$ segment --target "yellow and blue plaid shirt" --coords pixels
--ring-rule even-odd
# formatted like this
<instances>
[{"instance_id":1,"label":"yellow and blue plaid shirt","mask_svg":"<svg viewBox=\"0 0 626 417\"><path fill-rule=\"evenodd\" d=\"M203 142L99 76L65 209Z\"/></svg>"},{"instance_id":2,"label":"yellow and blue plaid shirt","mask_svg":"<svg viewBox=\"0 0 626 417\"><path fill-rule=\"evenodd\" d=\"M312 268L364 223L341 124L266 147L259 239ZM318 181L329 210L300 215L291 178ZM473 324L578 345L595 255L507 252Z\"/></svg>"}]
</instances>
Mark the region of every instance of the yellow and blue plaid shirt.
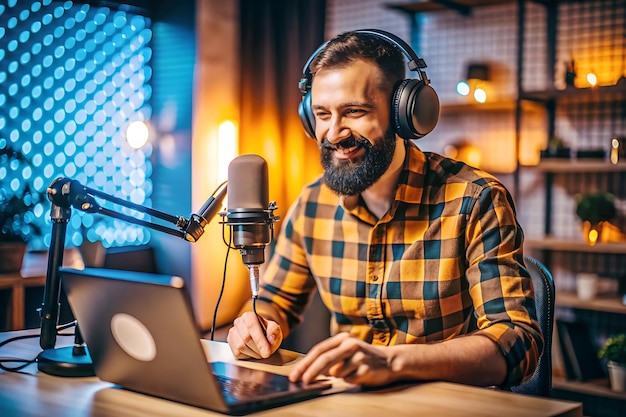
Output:
<instances>
[{"instance_id":1,"label":"yellow and blue plaid shirt","mask_svg":"<svg viewBox=\"0 0 626 417\"><path fill-rule=\"evenodd\" d=\"M523 261L523 233L517 221L511 196L502 184L493 176L457 161L421 151L411 142L406 142L407 154L391 208L382 218L377 219L361 201L353 207L326 187L321 178L304 188L297 201L290 208L278 238L273 256L266 266L261 284L260 297L282 310L292 327L298 324L312 292L317 288L324 303L332 314L332 333L344 331L375 345L436 342L449 339L472 331L490 338L498 344L506 359L508 370L506 385L514 385L532 375L543 347L543 341L536 317L532 283Z\"/></svg>"}]
</instances>

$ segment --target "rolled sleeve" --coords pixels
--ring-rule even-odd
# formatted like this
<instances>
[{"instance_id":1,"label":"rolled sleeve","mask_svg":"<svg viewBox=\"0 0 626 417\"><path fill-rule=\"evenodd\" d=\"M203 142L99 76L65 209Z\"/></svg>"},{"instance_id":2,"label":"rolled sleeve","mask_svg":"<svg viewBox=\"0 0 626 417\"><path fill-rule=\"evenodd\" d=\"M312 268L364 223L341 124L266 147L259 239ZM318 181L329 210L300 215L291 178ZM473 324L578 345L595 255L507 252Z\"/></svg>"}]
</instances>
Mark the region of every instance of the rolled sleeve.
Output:
<instances>
[{"instance_id":1,"label":"rolled sleeve","mask_svg":"<svg viewBox=\"0 0 626 417\"><path fill-rule=\"evenodd\" d=\"M509 194L499 183L493 183L479 192L474 206L471 211L467 232L469 266L467 273L472 298L477 318L478 329L475 334L486 336L497 343L505 359L508 371L504 386L516 386L533 375L544 347L544 341L536 316L534 290L531 278L523 263L523 233L517 222L513 204Z\"/></svg>"}]
</instances>

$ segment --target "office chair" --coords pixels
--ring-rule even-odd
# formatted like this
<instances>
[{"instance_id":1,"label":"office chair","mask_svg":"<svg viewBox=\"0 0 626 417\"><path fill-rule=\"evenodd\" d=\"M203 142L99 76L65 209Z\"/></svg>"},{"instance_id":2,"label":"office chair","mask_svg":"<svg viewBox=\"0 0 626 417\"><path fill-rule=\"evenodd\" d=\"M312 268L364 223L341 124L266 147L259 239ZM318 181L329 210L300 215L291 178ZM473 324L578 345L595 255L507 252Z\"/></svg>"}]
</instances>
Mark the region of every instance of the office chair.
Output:
<instances>
[{"instance_id":1,"label":"office chair","mask_svg":"<svg viewBox=\"0 0 626 417\"><path fill-rule=\"evenodd\" d=\"M534 288L536 306L537 318L544 337L544 349L535 371L531 378L519 385L511 388L511 391L516 393L541 396L550 397L552 392L552 357L551 353L555 303L555 290L553 278L546 266L536 259L530 256L523 256L526 266L530 273Z\"/></svg>"}]
</instances>

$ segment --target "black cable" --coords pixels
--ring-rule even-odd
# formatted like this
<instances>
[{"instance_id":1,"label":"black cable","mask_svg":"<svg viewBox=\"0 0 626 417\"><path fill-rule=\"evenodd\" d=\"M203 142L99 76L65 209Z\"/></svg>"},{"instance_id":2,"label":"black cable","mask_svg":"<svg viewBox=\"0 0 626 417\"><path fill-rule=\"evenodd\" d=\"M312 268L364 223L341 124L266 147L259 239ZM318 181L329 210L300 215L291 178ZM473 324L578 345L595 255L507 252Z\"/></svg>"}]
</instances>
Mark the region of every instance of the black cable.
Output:
<instances>
[{"instance_id":1,"label":"black cable","mask_svg":"<svg viewBox=\"0 0 626 417\"><path fill-rule=\"evenodd\" d=\"M267 335L267 328L262 318L257 312L256 306L256 302L258 298L258 296L253 296L252 299L252 308L254 313L257 317L257 319L265 335L266 333Z\"/></svg>"},{"instance_id":2,"label":"black cable","mask_svg":"<svg viewBox=\"0 0 626 417\"><path fill-rule=\"evenodd\" d=\"M74 321L61 325L57 326L57 335L60 336L72 336L75 334L62 334L58 332L72 327L75 327L77 323L75 319Z\"/></svg>"},{"instance_id":3,"label":"black cable","mask_svg":"<svg viewBox=\"0 0 626 417\"><path fill-rule=\"evenodd\" d=\"M31 338L37 337L41 336L38 334L31 334L27 335L22 335L13 337L0 342L0 347L1 347L5 345L14 341Z\"/></svg>"},{"instance_id":4,"label":"black cable","mask_svg":"<svg viewBox=\"0 0 626 417\"><path fill-rule=\"evenodd\" d=\"M225 230L226 228L223 224L222 233L222 238L225 245L227 246L227 250L225 258L223 273L223 277L219 295L216 304L214 311L210 334L210 340L214 340L215 325L217 313L222 296L224 291L226 279L226 273L229 254L231 249L235 249L232 246L232 232L229 236L228 240L226 239ZM260 325L265 333L266 327L261 316L259 316L256 310L256 301L259 296L252 296L252 307L253 311L257 317ZM273 234L273 227L272 232Z\"/></svg>"},{"instance_id":5,"label":"black cable","mask_svg":"<svg viewBox=\"0 0 626 417\"><path fill-rule=\"evenodd\" d=\"M37 361L37 357L31 359L9 358L0 358L0 369L9 372L17 372ZM7 362L14 363L22 363L20 366L10 367L3 364Z\"/></svg>"},{"instance_id":6,"label":"black cable","mask_svg":"<svg viewBox=\"0 0 626 417\"><path fill-rule=\"evenodd\" d=\"M231 248L230 243L226 243L225 234L225 227L223 224L222 229L222 237L224 242L227 246L227 251L225 257L224 265L223 270L223 276L219 294L216 303L214 310L211 326L210 335L210 340L212 341L214 340L215 326L218 311L221 300L224 292L226 279L227 275L227 266L229 255ZM228 241L232 240L232 234Z\"/></svg>"},{"instance_id":7,"label":"black cable","mask_svg":"<svg viewBox=\"0 0 626 417\"><path fill-rule=\"evenodd\" d=\"M9 372L17 372L31 364L37 361L37 357L32 359L12 358L0 358L0 369ZM38 334L31 334L27 335L16 336L0 342L0 347L15 341L20 340L38 337L41 336ZM15 367L9 367L4 365L5 362L16 363L21 363L23 364Z\"/></svg>"},{"instance_id":8,"label":"black cable","mask_svg":"<svg viewBox=\"0 0 626 417\"><path fill-rule=\"evenodd\" d=\"M32 359L14 358L0 358L0 369L9 372L17 372L37 361L37 357ZM10 343L20 340L32 338L40 337L39 333L34 334L21 335L6 339L0 343L0 347L4 346ZM76 320L72 322L57 326L57 336L73 336L73 334L63 334L58 332L76 325ZM21 363L21 365L10 367L3 364L8 362L9 363Z\"/></svg>"}]
</instances>

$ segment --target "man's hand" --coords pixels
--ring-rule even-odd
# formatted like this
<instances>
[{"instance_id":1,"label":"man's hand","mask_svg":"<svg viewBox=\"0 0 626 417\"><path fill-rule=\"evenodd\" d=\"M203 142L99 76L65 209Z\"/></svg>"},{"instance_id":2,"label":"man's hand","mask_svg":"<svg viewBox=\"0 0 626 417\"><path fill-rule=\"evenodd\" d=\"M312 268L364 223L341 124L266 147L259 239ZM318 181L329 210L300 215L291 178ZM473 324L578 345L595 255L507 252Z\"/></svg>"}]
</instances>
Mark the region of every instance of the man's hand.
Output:
<instances>
[{"instance_id":1,"label":"man's hand","mask_svg":"<svg viewBox=\"0 0 626 417\"><path fill-rule=\"evenodd\" d=\"M227 340L233 354L237 359L252 358L259 359L268 357L278 349L282 343L283 337L282 329L276 322L266 320L252 312L246 312L234 320L233 325L229 330ZM262 320L266 330L261 327L259 320Z\"/></svg>"},{"instance_id":2,"label":"man's hand","mask_svg":"<svg viewBox=\"0 0 626 417\"><path fill-rule=\"evenodd\" d=\"M305 384L315 380L318 376L323 375L341 378L351 383L370 386L385 385L398 379L399 374L393 372L388 356L389 348L373 346L346 333L340 333L315 345L303 359L299 361L289 375L290 380L294 382L302 380Z\"/></svg>"}]
</instances>

